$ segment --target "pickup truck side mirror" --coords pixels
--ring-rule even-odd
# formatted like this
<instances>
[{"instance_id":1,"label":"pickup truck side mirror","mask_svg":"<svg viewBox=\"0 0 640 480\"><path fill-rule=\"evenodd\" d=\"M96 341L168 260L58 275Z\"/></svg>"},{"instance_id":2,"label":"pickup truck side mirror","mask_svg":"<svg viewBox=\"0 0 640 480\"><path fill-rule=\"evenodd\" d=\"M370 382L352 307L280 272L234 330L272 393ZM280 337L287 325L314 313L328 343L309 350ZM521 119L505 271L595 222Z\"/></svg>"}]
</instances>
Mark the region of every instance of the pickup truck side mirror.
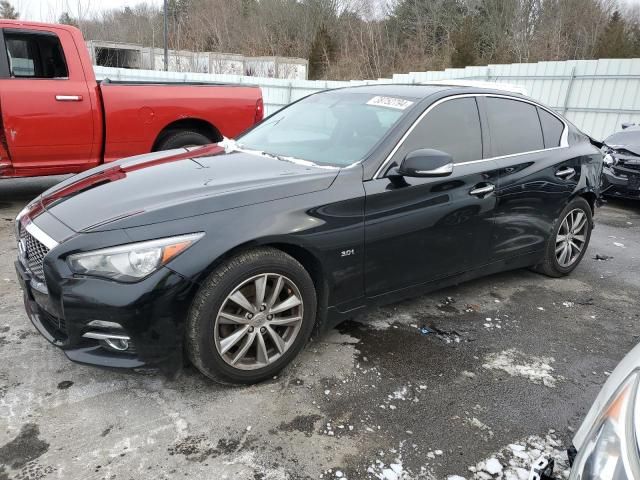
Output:
<instances>
[{"instance_id":1,"label":"pickup truck side mirror","mask_svg":"<svg viewBox=\"0 0 640 480\"><path fill-rule=\"evenodd\" d=\"M432 149L421 149L412 152L407 155L395 173L400 176L411 177L443 177L451 175L454 166L452 156L445 152Z\"/></svg>"}]
</instances>

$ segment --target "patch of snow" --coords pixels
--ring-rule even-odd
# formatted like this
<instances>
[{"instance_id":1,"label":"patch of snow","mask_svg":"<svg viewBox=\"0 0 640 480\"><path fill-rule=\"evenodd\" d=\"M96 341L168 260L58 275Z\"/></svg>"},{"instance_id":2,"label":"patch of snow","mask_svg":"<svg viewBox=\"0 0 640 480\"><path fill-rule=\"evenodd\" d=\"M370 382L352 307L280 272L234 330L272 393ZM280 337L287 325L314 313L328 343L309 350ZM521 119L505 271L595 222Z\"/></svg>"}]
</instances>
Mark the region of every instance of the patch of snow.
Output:
<instances>
[{"instance_id":1,"label":"patch of snow","mask_svg":"<svg viewBox=\"0 0 640 480\"><path fill-rule=\"evenodd\" d=\"M406 400L406 395L408 391L406 386L403 386L402 388L396 391L391 395L388 396L389 399L394 400Z\"/></svg>"},{"instance_id":2,"label":"patch of snow","mask_svg":"<svg viewBox=\"0 0 640 480\"><path fill-rule=\"evenodd\" d=\"M624 244L619 242L614 242L613 244L618 247L622 248L626 248Z\"/></svg>"},{"instance_id":3,"label":"patch of snow","mask_svg":"<svg viewBox=\"0 0 640 480\"><path fill-rule=\"evenodd\" d=\"M511 444L475 465L468 468L472 475L469 480L487 480L493 478L508 480L528 480L531 468L541 456L555 461L554 479L569 478L569 468L567 454L555 433L552 429L546 437L531 436L523 440ZM446 480L465 478L451 475Z\"/></svg>"},{"instance_id":4,"label":"patch of snow","mask_svg":"<svg viewBox=\"0 0 640 480\"><path fill-rule=\"evenodd\" d=\"M494 434L490 427L482 422L481 422L478 418L474 417L470 419L467 419L467 422L472 426L482 431L487 432L488 436L492 438Z\"/></svg>"},{"instance_id":5,"label":"patch of snow","mask_svg":"<svg viewBox=\"0 0 640 480\"><path fill-rule=\"evenodd\" d=\"M502 473L503 469L502 465L498 459L494 457L492 457L486 461L484 466L484 470L492 475L497 475L501 473Z\"/></svg>"},{"instance_id":6,"label":"patch of snow","mask_svg":"<svg viewBox=\"0 0 640 480\"><path fill-rule=\"evenodd\" d=\"M500 370L505 372L512 376L527 378L534 383L543 385L552 388L556 386L558 380L563 377L553 377L554 368L549 364L555 361L553 357L541 357L529 356L515 349L511 349L498 353L493 353L486 356L484 361L483 368L491 370Z\"/></svg>"},{"instance_id":7,"label":"patch of snow","mask_svg":"<svg viewBox=\"0 0 640 480\"><path fill-rule=\"evenodd\" d=\"M402 455L398 454L395 459L387 463L377 458L374 463L367 468L367 472L372 476L370 477L380 480L409 480L415 478L409 471L404 468L402 460ZM400 443L400 451L402 448L404 443ZM397 450L394 449L391 451L396 454ZM381 457L384 452L380 452Z\"/></svg>"}]
</instances>

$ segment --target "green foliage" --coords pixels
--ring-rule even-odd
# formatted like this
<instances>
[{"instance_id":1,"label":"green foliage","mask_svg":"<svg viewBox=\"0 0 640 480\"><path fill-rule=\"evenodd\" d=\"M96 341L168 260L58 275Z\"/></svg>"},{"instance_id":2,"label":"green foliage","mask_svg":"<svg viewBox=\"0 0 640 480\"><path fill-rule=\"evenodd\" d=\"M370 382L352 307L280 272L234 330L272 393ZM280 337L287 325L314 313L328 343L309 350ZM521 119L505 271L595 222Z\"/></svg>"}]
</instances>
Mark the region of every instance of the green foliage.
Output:
<instances>
[{"instance_id":1,"label":"green foliage","mask_svg":"<svg viewBox=\"0 0 640 480\"><path fill-rule=\"evenodd\" d=\"M637 26L635 30L629 30L624 20L618 11L615 11L611 17L606 27L598 40L596 51L597 58L632 58L640 53L637 47L637 35L634 39L634 32L637 32Z\"/></svg>"},{"instance_id":2,"label":"green foliage","mask_svg":"<svg viewBox=\"0 0 640 480\"><path fill-rule=\"evenodd\" d=\"M309 58L309 79L319 79L324 77L331 61L334 60L336 49L334 42L328 31L326 25L322 24L317 31L310 49Z\"/></svg>"},{"instance_id":3,"label":"green foliage","mask_svg":"<svg viewBox=\"0 0 640 480\"><path fill-rule=\"evenodd\" d=\"M386 77L394 73L502 63L616 57L621 58L640 57L640 11L618 3L625 13L613 13L611 0L168 0L169 48L197 51L214 51L255 56L276 56L309 58L309 78L349 79ZM103 13L96 18L83 18L82 29L88 39L118 41L154 46L162 45L163 19L162 8L148 2ZM390 10L384 10L384 4L393 6ZM0 8L8 2L0 0Z\"/></svg>"},{"instance_id":4,"label":"green foliage","mask_svg":"<svg viewBox=\"0 0 640 480\"><path fill-rule=\"evenodd\" d=\"M477 59L477 50L480 38L480 34L477 28L475 18L472 16L465 17L459 30L453 34L453 51L451 55L451 66L455 68L463 68L467 66L471 66L476 65Z\"/></svg>"},{"instance_id":5,"label":"green foliage","mask_svg":"<svg viewBox=\"0 0 640 480\"><path fill-rule=\"evenodd\" d=\"M8 0L0 0L0 18L5 19L18 19L19 14Z\"/></svg>"}]
</instances>

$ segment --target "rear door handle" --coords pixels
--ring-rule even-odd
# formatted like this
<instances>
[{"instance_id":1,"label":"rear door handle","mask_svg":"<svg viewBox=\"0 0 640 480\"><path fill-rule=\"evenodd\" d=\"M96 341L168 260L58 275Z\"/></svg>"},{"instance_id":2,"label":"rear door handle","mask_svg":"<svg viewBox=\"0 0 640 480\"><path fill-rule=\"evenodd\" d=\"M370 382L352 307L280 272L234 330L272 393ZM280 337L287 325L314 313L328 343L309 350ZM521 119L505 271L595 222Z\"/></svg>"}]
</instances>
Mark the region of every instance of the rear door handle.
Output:
<instances>
[{"instance_id":1,"label":"rear door handle","mask_svg":"<svg viewBox=\"0 0 640 480\"><path fill-rule=\"evenodd\" d=\"M556 177L564 179L569 179L573 177L576 173L575 169L571 167L568 167L560 169L555 173Z\"/></svg>"},{"instance_id":2,"label":"rear door handle","mask_svg":"<svg viewBox=\"0 0 640 480\"><path fill-rule=\"evenodd\" d=\"M495 185L491 184L487 184L483 186L477 186L469 192L470 195L477 196L483 196L491 193L495 191Z\"/></svg>"},{"instance_id":3,"label":"rear door handle","mask_svg":"<svg viewBox=\"0 0 640 480\"><path fill-rule=\"evenodd\" d=\"M83 97L80 95L56 95L56 101L65 102L78 102L83 100Z\"/></svg>"}]
</instances>

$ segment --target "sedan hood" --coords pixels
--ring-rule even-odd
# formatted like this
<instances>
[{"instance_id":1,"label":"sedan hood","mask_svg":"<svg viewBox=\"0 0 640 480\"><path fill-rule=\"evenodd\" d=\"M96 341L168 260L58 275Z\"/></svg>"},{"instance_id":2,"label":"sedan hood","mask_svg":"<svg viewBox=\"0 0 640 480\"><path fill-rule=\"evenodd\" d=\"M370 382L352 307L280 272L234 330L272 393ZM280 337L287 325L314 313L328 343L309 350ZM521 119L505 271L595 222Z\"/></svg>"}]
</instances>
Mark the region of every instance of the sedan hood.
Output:
<instances>
[{"instance_id":1,"label":"sedan hood","mask_svg":"<svg viewBox=\"0 0 640 480\"><path fill-rule=\"evenodd\" d=\"M613 145L607 144L607 146L614 150L619 154L632 157L640 157L640 145Z\"/></svg>"},{"instance_id":2,"label":"sedan hood","mask_svg":"<svg viewBox=\"0 0 640 480\"><path fill-rule=\"evenodd\" d=\"M76 232L96 231L139 226L203 214L322 190L329 187L337 175L339 169L328 169L255 153L241 152L226 153L222 147L213 145L190 150L183 149L138 156L105 165L73 177L44 193L30 207L30 217L34 218L38 211L45 210Z\"/></svg>"}]
</instances>

